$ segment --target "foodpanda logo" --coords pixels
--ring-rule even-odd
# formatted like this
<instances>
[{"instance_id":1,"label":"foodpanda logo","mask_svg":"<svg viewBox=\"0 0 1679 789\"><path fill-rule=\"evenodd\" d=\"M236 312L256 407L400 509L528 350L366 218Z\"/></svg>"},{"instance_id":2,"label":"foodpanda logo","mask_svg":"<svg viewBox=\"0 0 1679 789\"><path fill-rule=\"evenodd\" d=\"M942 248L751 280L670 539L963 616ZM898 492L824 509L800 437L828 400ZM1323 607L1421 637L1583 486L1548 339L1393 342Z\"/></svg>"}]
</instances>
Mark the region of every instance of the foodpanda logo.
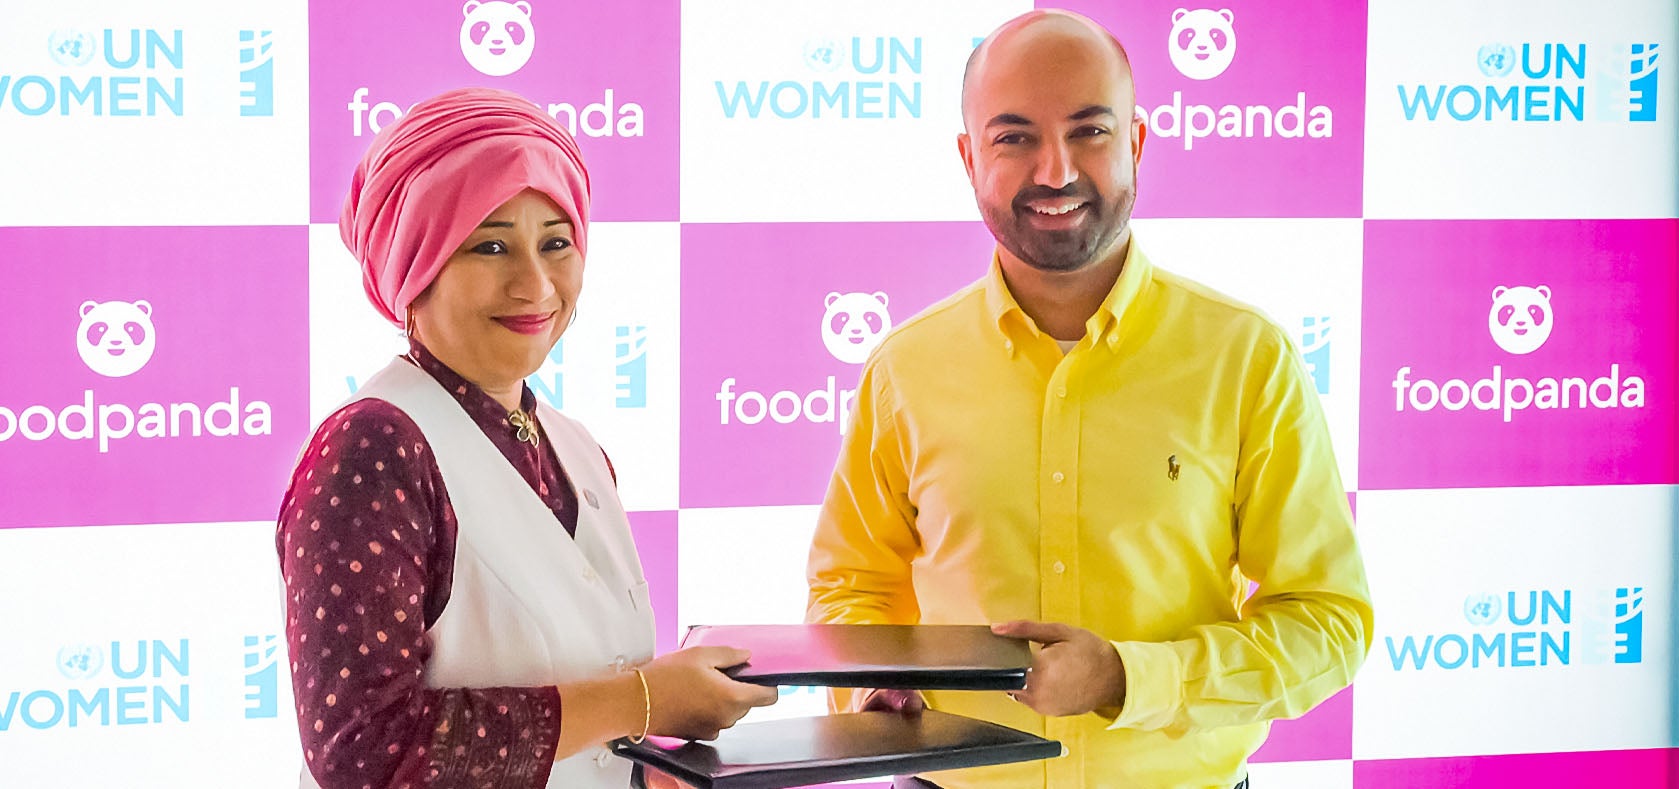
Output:
<instances>
[{"instance_id":1,"label":"foodpanda logo","mask_svg":"<svg viewBox=\"0 0 1679 789\"><path fill-rule=\"evenodd\" d=\"M517 72L530 60L534 47L535 32L531 22L532 6L523 0L515 2L468 0L463 7L464 18L460 31L460 46L463 56L474 69L489 76L506 76Z\"/></svg>"},{"instance_id":2,"label":"foodpanda logo","mask_svg":"<svg viewBox=\"0 0 1679 789\"><path fill-rule=\"evenodd\" d=\"M141 370L153 356L156 343L151 304L144 300L129 302L120 301L98 302L88 300L80 306L81 321L76 336L78 351L83 361L93 372L106 377L117 378L129 376Z\"/></svg>"},{"instance_id":3,"label":"foodpanda logo","mask_svg":"<svg viewBox=\"0 0 1679 789\"><path fill-rule=\"evenodd\" d=\"M459 33L459 48L465 60L474 70L494 78L511 75L525 67L534 53L535 35L532 4L523 0L514 2L469 0L462 6L463 18ZM641 138L646 136L646 110L640 102L626 99L615 87L602 87L597 101L591 96L572 96L566 101L532 101L575 137ZM351 89L349 101L342 106L349 112L349 135L357 138L374 134L403 116L411 105L412 97L405 101L392 100L377 86L362 85Z\"/></svg>"},{"instance_id":4,"label":"foodpanda logo","mask_svg":"<svg viewBox=\"0 0 1679 789\"><path fill-rule=\"evenodd\" d=\"M1473 381L1458 377L1438 381L1425 378L1411 379L1412 366L1400 366L1393 380L1396 411L1428 412L1440 407L1448 411L1460 411L1470 407L1483 411L1501 411L1504 423L1512 421L1514 413L1525 410L1639 408L1645 407L1645 381L1638 375L1623 375L1620 363L1614 362L1603 375L1562 375L1537 378L1505 377L1502 365L1493 364L1489 375ZM1491 339L1503 352L1526 357L1538 351L1551 336L1555 322L1551 288L1541 285L1498 286L1493 289L1487 323Z\"/></svg>"},{"instance_id":5,"label":"foodpanda logo","mask_svg":"<svg viewBox=\"0 0 1679 789\"><path fill-rule=\"evenodd\" d=\"M806 392L783 390L769 394L751 390L734 390L738 379L730 377L723 380L716 395L720 408L720 424L736 423L754 426L767 420L787 425L800 419L818 423L836 423L841 433L846 429L855 389L838 389L836 376L829 375L823 387ZM888 310L889 298L885 292L833 292L823 297L824 311L820 331L823 344L833 358L849 365L863 364L893 326Z\"/></svg>"},{"instance_id":6,"label":"foodpanda logo","mask_svg":"<svg viewBox=\"0 0 1679 789\"><path fill-rule=\"evenodd\" d=\"M80 401L57 405L39 404L16 405L0 399L0 443L16 438L38 443L56 438L93 442L100 454L109 453L113 442L125 438L227 437L272 435L272 407L265 401L242 398L239 386L228 386L224 398L218 393L204 397L212 402L147 402L136 404L102 402L93 388L84 389ZM89 300L81 303L75 341L82 362L94 373L105 378L126 378L140 372L152 359L158 347L153 305L147 300L101 302Z\"/></svg>"},{"instance_id":7,"label":"foodpanda logo","mask_svg":"<svg viewBox=\"0 0 1679 789\"><path fill-rule=\"evenodd\" d=\"M886 293L846 293L830 292L825 299L826 310L822 325L822 339L829 353L840 361L850 364L862 364L893 325L887 309L888 299Z\"/></svg>"},{"instance_id":8,"label":"foodpanda logo","mask_svg":"<svg viewBox=\"0 0 1679 789\"><path fill-rule=\"evenodd\" d=\"M1333 112L1329 106L1310 103L1304 90L1296 90L1291 103L1270 102L1241 105L1220 101L1216 104L1195 103L1193 89L1186 101L1185 91L1173 91L1171 102L1152 107L1137 105L1136 114L1147 122L1152 135L1164 138L1182 138L1184 151L1192 151L1198 141L1209 145L1212 138L1328 138L1333 136ZM1168 55L1176 70L1189 79L1204 83L1222 75L1232 66L1238 45L1233 12L1228 9L1177 9L1171 15L1172 27L1167 43Z\"/></svg>"},{"instance_id":9,"label":"foodpanda logo","mask_svg":"<svg viewBox=\"0 0 1679 789\"><path fill-rule=\"evenodd\" d=\"M1172 15L1173 24L1168 52L1173 65L1185 76L1197 80L1210 80L1222 74L1232 63L1236 49L1236 39L1233 27L1233 13L1228 9L1211 10L1205 9L1190 10L1179 8Z\"/></svg>"},{"instance_id":10,"label":"foodpanda logo","mask_svg":"<svg viewBox=\"0 0 1679 789\"><path fill-rule=\"evenodd\" d=\"M1488 320L1489 330L1493 339L1499 347L1512 354L1524 355L1539 349L1551 334L1552 326L1550 300L1551 292L1547 286L1542 285L1535 287L1496 287L1493 293L1493 303Z\"/></svg>"}]
</instances>

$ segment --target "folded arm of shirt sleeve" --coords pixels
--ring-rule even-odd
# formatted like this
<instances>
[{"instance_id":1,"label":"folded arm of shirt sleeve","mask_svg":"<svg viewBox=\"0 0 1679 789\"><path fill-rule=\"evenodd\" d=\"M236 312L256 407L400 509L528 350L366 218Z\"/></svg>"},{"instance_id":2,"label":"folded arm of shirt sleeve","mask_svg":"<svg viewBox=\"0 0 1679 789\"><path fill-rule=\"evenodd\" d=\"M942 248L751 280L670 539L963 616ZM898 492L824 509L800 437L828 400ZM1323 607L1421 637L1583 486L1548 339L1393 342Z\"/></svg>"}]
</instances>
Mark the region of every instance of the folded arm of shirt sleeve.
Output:
<instances>
[{"instance_id":1,"label":"folded arm of shirt sleeve","mask_svg":"<svg viewBox=\"0 0 1679 789\"><path fill-rule=\"evenodd\" d=\"M1241 441L1234 500L1240 570L1259 587L1242 605L1239 620L1195 626L1170 643L1114 642L1127 674L1127 696L1112 728L1190 730L1298 717L1350 683L1368 651L1374 618L1364 570L1353 531L1351 513L1330 446L1329 434L1314 388L1297 355L1279 331L1271 331L1258 343L1246 375Z\"/></svg>"},{"instance_id":2,"label":"folded arm of shirt sleeve","mask_svg":"<svg viewBox=\"0 0 1679 789\"><path fill-rule=\"evenodd\" d=\"M820 513L807 566L809 594L806 622L814 623L881 624L917 624L921 618L911 579L911 560L920 547L914 529L915 510L907 498L907 476L892 421L891 399L874 364L866 367L855 403L855 416L845 436ZM835 711L852 710L861 699L856 689L833 689L830 695Z\"/></svg>"},{"instance_id":3,"label":"folded arm of shirt sleeve","mask_svg":"<svg viewBox=\"0 0 1679 789\"><path fill-rule=\"evenodd\" d=\"M920 547L913 528L915 512L907 497L907 476L893 423L891 399L875 364L867 366L858 389L854 418L843 440L841 450L820 512L807 567L809 590L807 622L911 624L919 622L919 611L912 588L910 562Z\"/></svg>"}]
</instances>

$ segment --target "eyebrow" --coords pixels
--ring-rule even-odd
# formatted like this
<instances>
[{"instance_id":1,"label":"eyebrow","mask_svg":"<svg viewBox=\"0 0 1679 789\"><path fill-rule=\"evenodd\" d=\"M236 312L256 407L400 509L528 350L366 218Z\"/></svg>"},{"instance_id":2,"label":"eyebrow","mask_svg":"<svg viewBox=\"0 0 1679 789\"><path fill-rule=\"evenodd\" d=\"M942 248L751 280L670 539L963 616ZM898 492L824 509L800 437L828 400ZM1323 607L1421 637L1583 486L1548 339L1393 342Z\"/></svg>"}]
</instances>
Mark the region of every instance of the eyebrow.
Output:
<instances>
[{"instance_id":1,"label":"eyebrow","mask_svg":"<svg viewBox=\"0 0 1679 789\"><path fill-rule=\"evenodd\" d=\"M1075 121L1084 120L1103 115L1118 117L1113 109L1106 105L1090 105L1068 116L1068 119ZM1011 113L1002 113L993 117L984 125L988 128L996 125L1016 126L1028 126L1033 125L1030 120L1020 115Z\"/></svg>"},{"instance_id":2,"label":"eyebrow","mask_svg":"<svg viewBox=\"0 0 1679 789\"><path fill-rule=\"evenodd\" d=\"M514 227L515 223L508 221L499 221L487 220L478 226L479 229L485 229L489 228L498 229L510 229ZM552 227L558 225L570 225L571 223L568 219L560 218L556 218L543 223L542 227Z\"/></svg>"},{"instance_id":3,"label":"eyebrow","mask_svg":"<svg viewBox=\"0 0 1679 789\"><path fill-rule=\"evenodd\" d=\"M1010 113L1002 113L991 118L985 125L987 128L998 125L1031 125L1031 121L1022 116Z\"/></svg>"}]
</instances>

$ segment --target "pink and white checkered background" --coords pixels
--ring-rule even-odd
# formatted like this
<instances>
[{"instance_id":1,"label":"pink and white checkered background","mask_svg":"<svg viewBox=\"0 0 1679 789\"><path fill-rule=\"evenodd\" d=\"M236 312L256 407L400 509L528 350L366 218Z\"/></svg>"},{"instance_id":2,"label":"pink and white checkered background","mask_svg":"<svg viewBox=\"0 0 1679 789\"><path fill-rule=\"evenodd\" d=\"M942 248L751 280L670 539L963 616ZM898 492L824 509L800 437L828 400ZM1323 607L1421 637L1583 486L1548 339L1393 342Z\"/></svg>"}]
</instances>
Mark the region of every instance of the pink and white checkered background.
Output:
<instances>
[{"instance_id":1,"label":"pink and white checkered background","mask_svg":"<svg viewBox=\"0 0 1679 789\"><path fill-rule=\"evenodd\" d=\"M597 221L580 317L530 383L542 398L585 421L615 460L668 650L689 623L799 621L805 552L868 341L984 271L991 246L954 151L962 64L979 37L1031 5L1023 0L703 1L161 2L0 3L0 575L0 786L289 786L297 769L270 518L307 431L402 345L364 303L357 272L334 227L353 163L378 131L423 96L467 83L516 89L574 129L594 174ZM1674 534L1679 528L1679 81L1668 62L1679 43L1679 10L1671 2L1235 0L1191 8L1176 0L1071 0L1127 42L1150 132L1140 176L1136 234L1157 262L1261 307L1293 333L1318 385L1356 512L1378 611L1374 644L1357 683L1299 720L1278 722L1251 767L1256 787L1679 786ZM755 720L821 712L821 693L790 688Z\"/></svg>"}]
</instances>

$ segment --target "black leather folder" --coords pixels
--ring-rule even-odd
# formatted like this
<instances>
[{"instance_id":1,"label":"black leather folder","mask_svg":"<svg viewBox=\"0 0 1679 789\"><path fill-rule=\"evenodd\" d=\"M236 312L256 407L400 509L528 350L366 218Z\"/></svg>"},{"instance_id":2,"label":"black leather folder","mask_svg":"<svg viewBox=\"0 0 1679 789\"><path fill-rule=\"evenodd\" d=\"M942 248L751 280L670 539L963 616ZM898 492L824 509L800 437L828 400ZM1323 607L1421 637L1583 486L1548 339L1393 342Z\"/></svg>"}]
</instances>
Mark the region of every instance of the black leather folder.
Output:
<instances>
[{"instance_id":1,"label":"black leather folder","mask_svg":"<svg viewBox=\"0 0 1679 789\"><path fill-rule=\"evenodd\" d=\"M714 645L744 648L751 652L750 662L724 670L733 679L753 684L932 690L1017 690L1025 687L1026 670L1033 663L1029 642L995 635L984 625L862 625L818 624L810 625L744 625L691 627L683 646Z\"/></svg>"},{"instance_id":2,"label":"black leather folder","mask_svg":"<svg viewBox=\"0 0 1679 789\"><path fill-rule=\"evenodd\" d=\"M775 789L840 781L1009 763L1056 757L1063 751L1060 743L987 722L929 710L915 716L889 712L865 712L744 724L724 731L715 742L704 743L653 737L638 745L620 739L612 745L618 755L664 771L700 789Z\"/></svg>"}]
</instances>

